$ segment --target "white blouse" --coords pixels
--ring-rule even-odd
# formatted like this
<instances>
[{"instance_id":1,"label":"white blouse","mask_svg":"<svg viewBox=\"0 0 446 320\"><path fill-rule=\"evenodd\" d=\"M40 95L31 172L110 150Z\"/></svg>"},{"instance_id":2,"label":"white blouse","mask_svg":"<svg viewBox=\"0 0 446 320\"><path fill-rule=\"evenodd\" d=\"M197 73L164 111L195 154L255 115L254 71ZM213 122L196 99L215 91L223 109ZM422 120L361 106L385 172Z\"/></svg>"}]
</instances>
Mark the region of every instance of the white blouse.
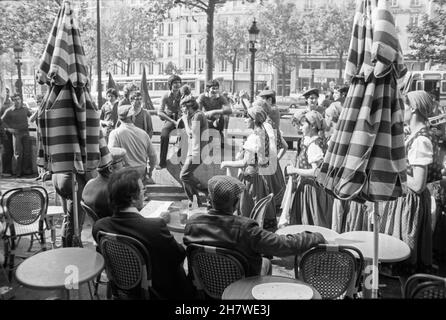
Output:
<instances>
[{"instance_id":1,"label":"white blouse","mask_svg":"<svg viewBox=\"0 0 446 320\"><path fill-rule=\"evenodd\" d=\"M307 152L307 154L308 164L317 163L322 160L323 160L324 156L323 150L320 148L318 144L314 143L313 142L319 138L321 138L319 136L315 136L311 137L305 136L303 142L304 145L308 147Z\"/></svg>"}]
</instances>

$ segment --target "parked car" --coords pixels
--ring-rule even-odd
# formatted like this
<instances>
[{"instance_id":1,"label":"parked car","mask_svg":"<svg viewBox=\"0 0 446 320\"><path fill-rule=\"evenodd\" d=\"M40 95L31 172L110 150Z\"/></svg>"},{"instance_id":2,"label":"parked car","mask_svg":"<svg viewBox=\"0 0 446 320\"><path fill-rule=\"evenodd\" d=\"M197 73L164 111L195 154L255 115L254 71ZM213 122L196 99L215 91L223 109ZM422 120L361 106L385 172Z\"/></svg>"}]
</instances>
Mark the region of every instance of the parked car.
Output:
<instances>
[{"instance_id":1,"label":"parked car","mask_svg":"<svg viewBox=\"0 0 446 320\"><path fill-rule=\"evenodd\" d=\"M304 109L306 106L306 102L305 98L301 95L291 95L289 96L284 96L286 97L278 96L276 99L276 104L280 111L282 115L283 114L293 113L297 110L300 109Z\"/></svg>"}]
</instances>

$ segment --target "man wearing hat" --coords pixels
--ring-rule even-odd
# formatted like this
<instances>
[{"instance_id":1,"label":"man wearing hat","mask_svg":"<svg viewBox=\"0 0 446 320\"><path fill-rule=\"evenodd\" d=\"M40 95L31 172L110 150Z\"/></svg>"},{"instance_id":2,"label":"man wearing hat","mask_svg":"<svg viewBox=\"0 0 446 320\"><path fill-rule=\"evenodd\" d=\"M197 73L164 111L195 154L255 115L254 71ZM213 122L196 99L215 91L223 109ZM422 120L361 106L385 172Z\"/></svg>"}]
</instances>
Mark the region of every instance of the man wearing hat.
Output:
<instances>
[{"instance_id":1,"label":"man wearing hat","mask_svg":"<svg viewBox=\"0 0 446 320\"><path fill-rule=\"evenodd\" d=\"M335 102L340 102L342 106L344 103L349 90L349 86L343 86L339 88L337 88L335 89L333 95Z\"/></svg>"},{"instance_id":2,"label":"man wearing hat","mask_svg":"<svg viewBox=\"0 0 446 320\"><path fill-rule=\"evenodd\" d=\"M319 90L316 88L311 88L302 94L302 96L306 99L307 103L307 110L309 111L314 110L324 115L324 113L325 109L322 107L318 105L319 94Z\"/></svg>"},{"instance_id":3,"label":"man wearing hat","mask_svg":"<svg viewBox=\"0 0 446 320\"><path fill-rule=\"evenodd\" d=\"M135 126L132 120L134 113L134 109L132 105L123 105L118 107L118 116L121 122L121 126L111 132L109 138L108 147L110 148L117 147L125 149L127 153L124 166L136 169L140 174L143 182L153 184L153 180L151 179L152 173L157 163L157 156L149 135L143 130ZM149 179L146 179L147 167L147 162L149 162L149 171L148 173Z\"/></svg>"},{"instance_id":4,"label":"man wearing hat","mask_svg":"<svg viewBox=\"0 0 446 320\"><path fill-rule=\"evenodd\" d=\"M198 244L222 247L237 251L245 256L249 263L249 270L246 276L250 276L271 274L271 262L261 256L291 256L305 251L316 245L326 243L322 234L306 232L286 235L280 235L267 231L260 227L256 221L246 217L235 215L244 186L238 179L227 176L214 176L209 181L208 186L209 196L212 207L206 214L191 216L186 225L183 241L186 246L190 244Z\"/></svg>"},{"instance_id":5,"label":"man wearing hat","mask_svg":"<svg viewBox=\"0 0 446 320\"><path fill-rule=\"evenodd\" d=\"M161 106L158 112L160 119L165 121L163 126L161 130L160 141L160 162L156 169L162 169L166 167L167 163L167 156L170 137L171 132L176 129L177 123L181 116L180 104L181 96L180 91L182 80L178 75L171 75L168 80L169 92L164 95L161 100Z\"/></svg>"},{"instance_id":6,"label":"man wearing hat","mask_svg":"<svg viewBox=\"0 0 446 320\"><path fill-rule=\"evenodd\" d=\"M123 168L123 162L127 152L121 148L111 148L110 152L112 156L112 160L105 164L103 158L102 158L97 170L99 174L97 177L88 181L84 188L82 195L82 199L97 215L100 218L113 215L109 200L109 195L107 187L111 174Z\"/></svg>"}]
</instances>

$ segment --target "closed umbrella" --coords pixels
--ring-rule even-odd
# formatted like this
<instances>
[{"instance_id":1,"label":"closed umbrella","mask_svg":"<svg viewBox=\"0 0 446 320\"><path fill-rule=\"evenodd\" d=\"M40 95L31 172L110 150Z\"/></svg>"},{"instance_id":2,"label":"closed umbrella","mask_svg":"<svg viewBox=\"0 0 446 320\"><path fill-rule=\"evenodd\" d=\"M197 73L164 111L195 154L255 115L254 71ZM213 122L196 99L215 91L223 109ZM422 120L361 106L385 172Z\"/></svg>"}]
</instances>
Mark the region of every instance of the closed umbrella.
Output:
<instances>
[{"instance_id":1,"label":"closed umbrella","mask_svg":"<svg viewBox=\"0 0 446 320\"><path fill-rule=\"evenodd\" d=\"M53 173L73 173L73 201L74 237L79 240L78 212L76 194L77 185L76 180L76 174L83 174L97 168L101 157L106 157L106 162L111 161L111 156L106 147L105 140L100 136L99 111L92 99L87 86L88 78L84 51L81 41L79 31L72 14L70 1L65 1L60 9L41 60L38 75L38 79L41 84L47 83L50 88L39 110L38 118L39 144L38 165Z\"/></svg>"},{"instance_id":2,"label":"closed umbrella","mask_svg":"<svg viewBox=\"0 0 446 320\"><path fill-rule=\"evenodd\" d=\"M387 6L386 0L357 0L357 7L346 70L346 77L351 84L336 130L329 143L329 147L317 178L327 191L340 199L363 202L370 201L375 202L374 227L375 236L374 283L374 296L378 285L377 278L378 235L377 202L393 200L403 195L406 189L406 166L403 125L403 104L397 83L407 72L403 59L393 17Z\"/></svg>"},{"instance_id":3,"label":"closed umbrella","mask_svg":"<svg viewBox=\"0 0 446 320\"><path fill-rule=\"evenodd\" d=\"M141 83L141 92L142 98L143 108L150 110L155 110L149 94L147 83L147 80L145 68L143 68L143 71Z\"/></svg>"}]
</instances>

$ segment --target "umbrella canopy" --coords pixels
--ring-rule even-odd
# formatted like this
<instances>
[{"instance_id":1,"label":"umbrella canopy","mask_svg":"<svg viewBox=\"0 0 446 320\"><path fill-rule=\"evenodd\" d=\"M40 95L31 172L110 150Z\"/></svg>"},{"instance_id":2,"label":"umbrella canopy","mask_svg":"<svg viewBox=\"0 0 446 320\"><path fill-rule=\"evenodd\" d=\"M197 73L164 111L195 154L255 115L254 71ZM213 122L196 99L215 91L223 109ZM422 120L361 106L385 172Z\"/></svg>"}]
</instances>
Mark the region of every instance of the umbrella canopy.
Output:
<instances>
[{"instance_id":1,"label":"umbrella canopy","mask_svg":"<svg viewBox=\"0 0 446 320\"><path fill-rule=\"evenodd\" d=\"M155 110L152 102L150 97L147 85L147 80L145 68L144 66L141 83L141 90L142 98L143 108L150 110Z\"/></svg>"},{"instance_id":2,"label":"umbrella canopy","mask_svg":"<svg viewBox=\"0 0 446 320\"><path fill-rule=\"evenodd\" d=\"M111 88L116 89L114 90L118 90L118 88L116 84L113 79L111 72L108 72L108 81L106 87L107 90Z\"/></svg>"},{"instance_id":3,"label":"umbrella canopy","mask_svg":"<svg viewBox=\"0 0 446 320\"><path fill-rule=\"evenodd\" d=\"M351 84L336 130L329 143L329 147L317 178L318 182L322 184L328 192L341 199L360 201L380 201L393 200L403 195L406 190L406 161L403 125L403 102L396 82L405 75L407 70L403 62L401 49L397 35L393 16L388 9L385 0L357 0L357 9L346 69L346 77Z\"/></svg>"},{"instance_id":4,"label":"umbrella canopy","mask_svg":"<svg viewBox=\"0 0 446 320\"><path fill-rule=\"evenodd\" d=\"M105 140L100 138L99 111L96 105L94 104L87 86L88 82L88 75L85 60L85 55L77 25L73 17L70 3L66 0L61 7L56 19L40 64L38 77L39 83L45 83L51 86L39 110L38 118L39 138L39 146L38 165L54 173L69 172L83 173L96 169L102 156L112 159L105 147Z\"/></svg>"}]
</instances>

